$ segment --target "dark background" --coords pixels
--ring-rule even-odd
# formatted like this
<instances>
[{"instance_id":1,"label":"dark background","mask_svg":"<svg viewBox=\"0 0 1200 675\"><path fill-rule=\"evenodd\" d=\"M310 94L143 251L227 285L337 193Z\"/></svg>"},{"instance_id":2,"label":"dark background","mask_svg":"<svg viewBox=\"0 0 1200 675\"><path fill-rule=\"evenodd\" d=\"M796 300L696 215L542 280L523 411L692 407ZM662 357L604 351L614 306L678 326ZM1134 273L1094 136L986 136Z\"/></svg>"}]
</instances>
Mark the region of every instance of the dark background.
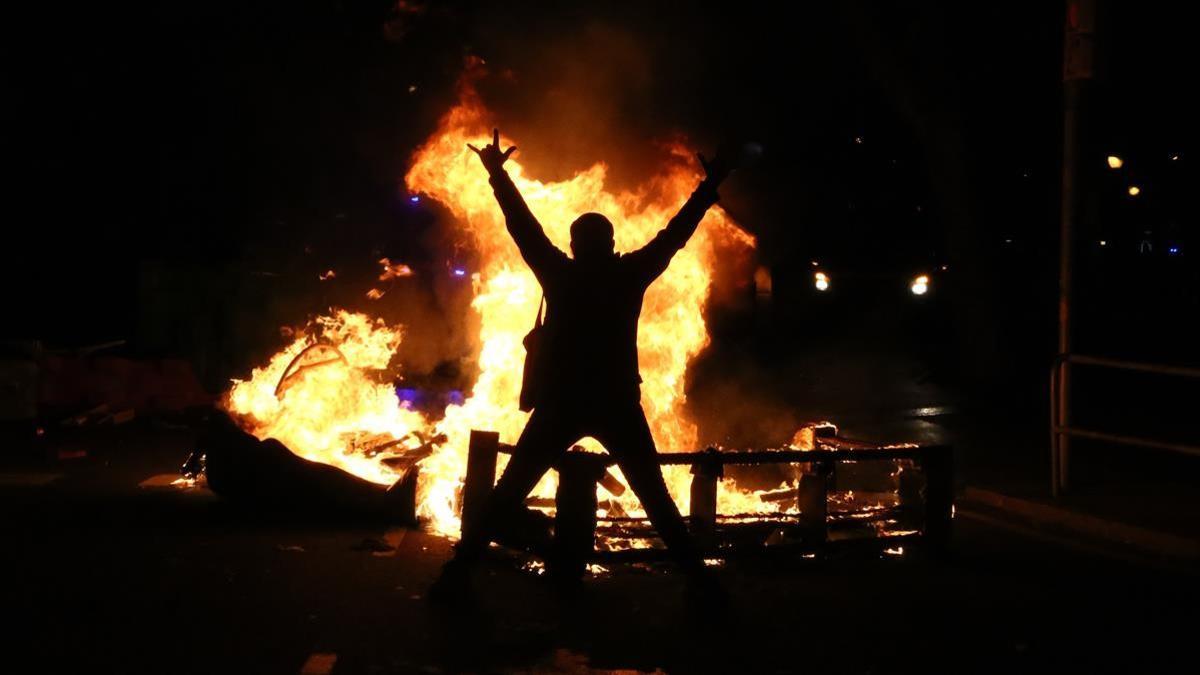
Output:
<instances>
[{"instance_id":1,"label":"dark background","mask_svg":"<svg viewBox=\"0 0 1200 675\"><path fill-rule=\"evenodd\" d=\"M832 249L869 267L886 267L889 253L917 243L950 263L953 273L935 339L933 378L962 390L1040 390L1053 351L1062 122L1061 52L1064 15L1060 3L824 2L784 11L775 3L731 3L709 10L683 3L440 3L330 2L172 3L141 7L54 4L18 10L5 19L3 137L6 238L1 282L5 338L34 338L62 348L126 338L131 354L187 357L214 391L279 346L278 328L335 303L434 326L454 326L464 312L467 289L438 272L463 254L438 223L446 216L435 204L411 204L401 182L411 153L455 99L455 84L469 55L484 58L492 74L481 87L502 128L523 141L524 162L549 179L606 158L620 183L648 175L650 140L684 132L701 149L732 139L755 139L766 149L762 162L735 177L724 191L724 206L759 239L760 257L775 277L772 333L807 333L811 257ZM1172 3L1101 3L1097 77L1088 113L1096 144L1087 150L1099 177L1095 209L1080 228L1080 349L1156 361L1197 362L1195 232L1191 29ZM361 299L382 254L414 266L421 280L373 306ZM413 374L437 372L470 350L463 342L429 354L413 336L409 361ZM904 341L886 328L861 348L887 350ZM1099 171L1109 152L1126 158L1121 173ZM799 340L759 350L768 359L806 344ZM338 268L338 284L319 284L316 274ZM1144 190L1135 201L1123 192L1134 181ZM732 342L760 339L727 329Z\"/></svg>"}]
</instances>

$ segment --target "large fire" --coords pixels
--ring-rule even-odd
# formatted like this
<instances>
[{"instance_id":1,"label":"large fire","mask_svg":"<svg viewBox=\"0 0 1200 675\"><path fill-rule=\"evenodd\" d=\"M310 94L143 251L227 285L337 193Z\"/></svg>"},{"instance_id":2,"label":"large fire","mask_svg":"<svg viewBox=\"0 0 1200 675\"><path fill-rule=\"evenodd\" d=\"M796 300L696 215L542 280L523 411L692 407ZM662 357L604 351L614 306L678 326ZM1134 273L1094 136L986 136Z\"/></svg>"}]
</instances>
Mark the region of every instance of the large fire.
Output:
<instances>
[{"instance_id":1,"label":"large fire","mask_svg":"<svg viewBox=\"0 0 1200 675\"><path fill-rule=\"evenodd\" d=\"M470 87L464 87L460 103L444 115L437 130L416 153L405 180L409 189L441 202L452 212L480 255L472 305L480 318L479 377L462 405L448 405L441 419L429 419L401 405L389 383L372 380L370 371L386 367L401 339L401 331L360 314L341 312L318 320L247 381L235 383L227 399L229 408L256 437L275 437L303 457L332 464L377 483L391 483L400 476L380 459L402 453L434 435L446 437L421 464L418 511L439 533L458 535L458 494L465 471L470 429L498 430L503 442L514 443L528 418L517 407L524 353L521 340L531 326L541 297L539 286L509 237L484 170L466 143L486 141L493 125L489 113ZM755 242L722 210L715 206L703 220L697 233L646 294L638 336L639 361L643 378L642 403L661 452L697 450L697 428L684 411L687 364L709 343L702 310L709 293L718 251L749 250ZM587 210L605 213L615 224L617 250L630 251L649 241L684 202L701 177L691 151L677 143L658 174L634 190L617 192L606 188L607 165L599 162L561 182L542 182L528 175L517 158L505 165L517 186L555 244L567 251L569 222ZM722 511L757 512L775 508L725 482L718 499ZM665 477L674 498L686 514L690 476L686 467L667 467ZM298 368L294 361L314 341L338 346L342 355L302 357ZM628 514L641 512L631 491L626 491L619 503ZM552 497L555 477L551 472L535 490L539 495ZM387 453L369 452L391 442ZM582 445L600 450L590 438Z\"/></svg>"}]
</instances>

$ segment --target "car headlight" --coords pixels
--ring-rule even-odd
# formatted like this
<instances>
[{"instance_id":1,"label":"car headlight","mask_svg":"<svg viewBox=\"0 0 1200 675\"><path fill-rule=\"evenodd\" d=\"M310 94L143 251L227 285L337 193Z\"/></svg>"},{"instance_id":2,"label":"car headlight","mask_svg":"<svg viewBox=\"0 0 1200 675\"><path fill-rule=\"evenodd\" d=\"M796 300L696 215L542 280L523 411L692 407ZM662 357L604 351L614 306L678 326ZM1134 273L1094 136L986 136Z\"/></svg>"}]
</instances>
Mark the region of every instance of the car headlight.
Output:
<instances>
[{"instance_id":1,"label":"car headlight","mask_svg":"<svg viewBox=\"0 0 1200 675\"><path fill-rule=\"evenodd\" d=\"M814 285L817 290L822 292L828 290L830 286L830 278L826 273L818 271L814 273Z\"/></svg>"},{"instance_id":2,"label":"car headlight","mask_svg":"<svg viewBox=\"0 0 1200 675\"><path fill-rule=\"evenodd\" d=\"M913 279L910 288L911 293L918 296L924 295L928 292L930 285L930 278L926 275L919 275Z\"/></svg>"}]
</instances>

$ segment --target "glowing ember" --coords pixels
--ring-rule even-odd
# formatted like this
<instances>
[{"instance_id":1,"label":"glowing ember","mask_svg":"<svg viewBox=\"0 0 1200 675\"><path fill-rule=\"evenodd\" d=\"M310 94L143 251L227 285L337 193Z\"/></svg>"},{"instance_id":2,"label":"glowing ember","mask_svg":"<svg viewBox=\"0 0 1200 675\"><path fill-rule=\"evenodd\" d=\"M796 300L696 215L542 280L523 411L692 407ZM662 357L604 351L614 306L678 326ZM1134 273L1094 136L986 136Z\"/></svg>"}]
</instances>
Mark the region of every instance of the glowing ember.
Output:
<instances>
[{"instance_id":1,"label":"glowing ember","mask_svg":"<svg viewBox=\"0 0 1200 675\"><path fill-rule=\"evenodd\" d=\"M414 271L408 265L397 263L393 264L386 256L378 261L383 270L378 279L380 281L386 281L397 278L412 276Z\"/></svg>"}]
</instances>

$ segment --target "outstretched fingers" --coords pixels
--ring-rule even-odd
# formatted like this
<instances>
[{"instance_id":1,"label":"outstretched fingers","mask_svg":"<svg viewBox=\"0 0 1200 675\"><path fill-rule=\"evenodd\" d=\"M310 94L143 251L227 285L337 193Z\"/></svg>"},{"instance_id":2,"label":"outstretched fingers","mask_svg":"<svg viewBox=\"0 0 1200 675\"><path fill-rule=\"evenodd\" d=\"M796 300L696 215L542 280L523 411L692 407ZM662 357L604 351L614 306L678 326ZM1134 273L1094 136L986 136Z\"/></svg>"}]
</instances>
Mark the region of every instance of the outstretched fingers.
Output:
<instances>
[{"instance_id":1,"label":"outstretched fingers","mask_svg":"<svg viewBox=\"0 0 1200 675\"><path fill-rule=\"evenodd\" d=\"M465 144L482 159L486 165L491 166L491 165L500 166L517 150L516 146L509 147L507 150L501 151L500 146L500 140L498 128L494 128L492 142L482 148L480 148L471 143Z\"/></svg>"}]
</instances>

